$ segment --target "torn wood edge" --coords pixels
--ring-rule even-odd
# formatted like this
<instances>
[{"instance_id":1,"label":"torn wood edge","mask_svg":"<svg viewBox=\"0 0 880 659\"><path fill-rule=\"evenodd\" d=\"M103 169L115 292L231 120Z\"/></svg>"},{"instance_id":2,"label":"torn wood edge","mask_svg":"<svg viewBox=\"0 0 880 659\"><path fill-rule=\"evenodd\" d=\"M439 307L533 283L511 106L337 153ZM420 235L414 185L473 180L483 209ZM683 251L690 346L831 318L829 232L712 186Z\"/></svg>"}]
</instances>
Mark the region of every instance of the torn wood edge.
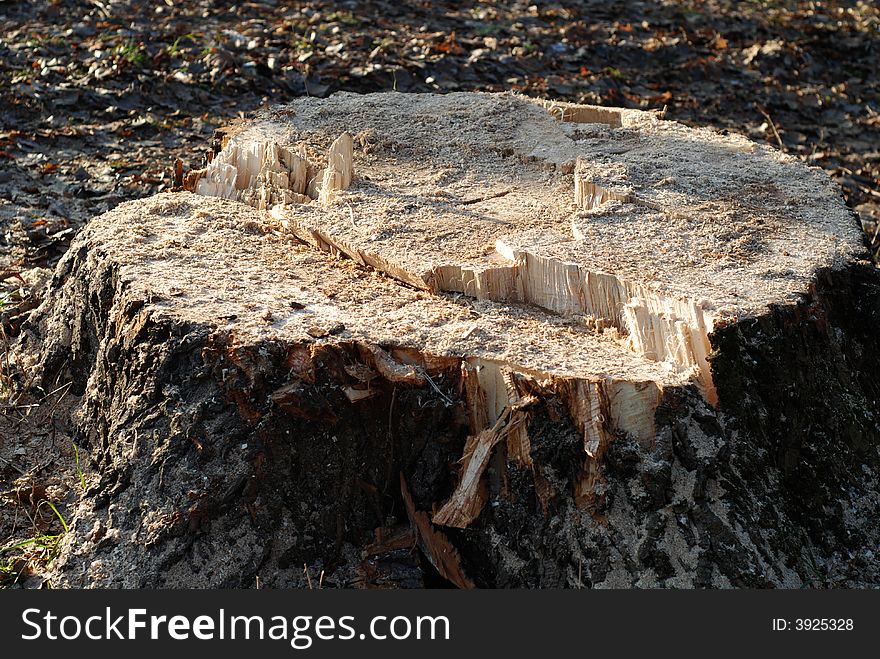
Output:
<instances>
[{"instance_id":1,"label":"torn wood edge","mask_svg":"<svg viewBox=\"0 0 880 659\"><path fill-rule=\"evenodd\" d=\"M468 437L464 448L458 485L449 499L432 518L433 524L462 528L466 528L480 513L486 501L485 488L481 488L481 478L488 464L492 450L505 436L503 430L508 423L509 413L505 413L492 428Z\"/></svg>"},{"instance_id":2,"label":"torn wood edge","mask_svg":"<svg viewBox=\"0 0 880 659\"><path fill-rule=\"evenodd\" d=\"M574 381L559 380L556 384L558 390L569 411L570 416L581 433L583 450L585 455L580 474L575 484L574 498L578 506L594 514L602 502L599 487L602 481L601 470L601 463L607 449L614 437L614 429L610 419L609 399L606 385L602 382Z\"/></svg>"},{"instance_id":3,"label":"torn wood edge","mask_svg":"<svg viewBox=\"0 0 880 659\"><path fill-rule=\"evenodd\" d=\"M626 347L632 352L651 361L667 363L696 383L705 399L712 405L717 405L718 399L709 361L711 347L709 336L714 329L716 318L696 301L662 294L645 285L560 259L541 255L535 247L517 244L502 237L496 241L496 251L510 261L516 274L516 287L511 290L493 292L489 299L503 298L530 303L562 315L575 315L599 318L616 328L626 337ZM547 290L547 281L560 282L554 290Z\"/></svg>"},{"instance_id":4,"label":"torn wood edge","mask_svg":"<svg viewBox=\"0 0 880 659\"><path fill-rule=\"evenodd\" d=\"M623 109L559 101L545 100L534 100L535 103L542 107L552 116L561 122L578 123L595 123L608 125L609 127L616 128L623 126Z\"/></svg>"},{"instance_id":5,"label":"torn wood edge","mask_svg":"<svg viewBox=\"0 0 880 659\"><path fill-rule=\"evenodd\" d=\"M284 147L274 140L259 140L243 143L245 133L238 133L225 142L222 149L205 168L189 172L184 181L184 189L202 195L219 197L243 202L263 211L278 205L311 203L314 199L323 205L329 204L337 192L347 189L354 179L353 140L349 132L343 132L329 147L325 165L310 161L303 145Z\"/></svg>"},{"instance_id":6,"label":"torn wood edge","mask_svg":"<svg viewBox=\"0 0 880 659\"><path fill-rule=\"evenodd\" d=\"M434 529L427 513L416 510L405 477L401 471L400 476L400 486L408 517L415 530L421 549L441 576L461 589L474 589L475 585L465 574L461 565L461 558L458 551L441 531Z\"/></svg>"},{"instance_id":7,"label":"torn wood edge","mask_svg":"<svg viewBox=\"0 0 880 659\"><path fill-rule=\"evenodd\" d=\"M353 177L353 142L352 137L348 132L344 132L336 139L328 150L327 165L324 171L320 190L318 196L318 200L323 206L331 203L337 192L347 189L351 184Z\"/></svg>"},{"instance_id":8,"label":"torn wood edge","mask_svg":"<svg viewBox=\"0 0 880 659\"><path fill-rule=\"evenodd\" d=\"M488 465L492 452L496 445L507 439L509 433L528 424L530 416L525 410L537 402L536 398L529 396L506 409L496 422L492 428L471 436L467 440L461 461L462 465L458 484L452 495L434 516L432 520L434 524L459 528L467 528L480 514L486 502L485 496L481 496L481 479Z\"/></svg>"},{"instance_id":9,"label":"torn wood edge","mask_svg":"<svg viewBox=\"0 0 880 659\"><path fill-rule=\"evenodd\" d=\"M381 376L388 381L397 384L403 384L420 387L427 384L427 379L424 373L420 372L415 366L403 363L397 360L393 356L377 345L359 344L360 353L367 363L372 365Z\"/></svg>"}]
</instances>

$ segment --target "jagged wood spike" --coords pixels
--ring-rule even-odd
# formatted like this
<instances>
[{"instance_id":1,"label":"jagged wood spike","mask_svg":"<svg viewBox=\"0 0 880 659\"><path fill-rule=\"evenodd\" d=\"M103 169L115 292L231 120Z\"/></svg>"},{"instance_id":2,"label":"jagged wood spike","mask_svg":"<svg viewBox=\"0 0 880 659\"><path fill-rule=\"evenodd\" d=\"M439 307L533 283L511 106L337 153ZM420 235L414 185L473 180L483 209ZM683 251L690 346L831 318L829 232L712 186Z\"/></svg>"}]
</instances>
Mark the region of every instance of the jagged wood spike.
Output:
<instances>
[{"instance_id":1,"label":"jagged wood spike","mask_svg":"<svg viewBox=\"0 0 880 659\"><path fill-rule=\"evenodd\" d=\"M318 198L325 205L337 191L344 190L350 186L353 175L352 139L350 134L344 132L331 144L326 157L326 165L322 167L309 160L302 145L281 146L274 138L251 142L232 137L227 140L223 149L205 169L192 172L185 189L204 195L239 200L263 211L278 205L307 203Z\"/></svg>"},{"instance_id":2,"label":"jagged wood spike","mask_svg":"<svg viewBox=\"0 0 880 659\"><path fill-rule=\"evenodd\" d=\"M337 192L347 189L351 185L353 174L353 144L352 137L349 133L345 132L336 139L328 151L327 160L327 165L324 171L319 196L320 203L327 204Z\"/></svg>"}]
</instances>

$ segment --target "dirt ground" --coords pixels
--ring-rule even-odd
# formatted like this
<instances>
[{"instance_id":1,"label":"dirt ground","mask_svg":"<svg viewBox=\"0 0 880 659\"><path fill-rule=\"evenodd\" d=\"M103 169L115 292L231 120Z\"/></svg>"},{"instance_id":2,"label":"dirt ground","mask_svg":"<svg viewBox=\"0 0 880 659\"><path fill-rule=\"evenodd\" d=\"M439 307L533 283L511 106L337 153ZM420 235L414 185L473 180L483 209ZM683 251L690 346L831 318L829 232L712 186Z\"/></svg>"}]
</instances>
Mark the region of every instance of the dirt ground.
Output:
<instances>
[{"instance_id":1,"label":"dirt ground","mask_svg":"<svg viewBox=\"0 0 880 659\"><path fill-rule=\"evenodd\" d=\"M377 0L342 2L167 0L163 3L108 0L0 0L0 412L0 584L41 586L40 568L52 559L68 506L88 483L88 466L78 462L73 440L55 420L63 418L65 391L33 391L13 375L8 348L70 240L89 218L129 199L153 194L173 186L175 159L192 168L203 165L215 128L253 109L304 95L325 96L334 92L512 90L539 97L638 108L666 108L667 117L687 124L722 127L777 146L825 170L838 182L876 257L880 248L880 32L880 10L874 2L739 2L688 0L677 2L385 2Z\"/></svg>"}]
</instances>

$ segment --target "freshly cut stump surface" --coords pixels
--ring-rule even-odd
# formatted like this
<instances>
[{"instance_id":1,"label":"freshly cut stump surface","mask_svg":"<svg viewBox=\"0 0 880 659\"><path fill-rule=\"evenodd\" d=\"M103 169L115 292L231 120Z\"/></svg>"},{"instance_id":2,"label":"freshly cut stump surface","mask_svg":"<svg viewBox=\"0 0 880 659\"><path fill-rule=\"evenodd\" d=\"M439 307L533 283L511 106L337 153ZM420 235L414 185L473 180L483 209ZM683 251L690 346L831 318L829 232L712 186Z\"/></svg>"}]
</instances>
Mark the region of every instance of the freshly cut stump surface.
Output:
<instances>
[{"instance_id":1,"label":"freshly cut stump surface","mask_svg":"<svg viewBox=\"0 0 880 659\"><path fill-rule=\"evenodd\" d=\"M564 315L584 316L619 330L631 352L690 374L712 400L715 396L706 359L709 332L727 320L766 313L768 305L794 301L809 285L818 269L842 264L863 250L862 238L836 188L823 172L745 138L689 128L647 112L540 102L512 95L461 93L444 95L338 94L326 100L304 99L274 110L241 127L192 186L198 193L244 200L268 210L303 241L372 266L417 287L433 291L461 292L479 299L527 302ZM335 164L346 171L346 186L324 185L325 175ZM354 147L340 156L343 141Z\"/></svg>"},{"instance_id":2,"label":"freshly cut stump surface","mask_svg":"<svg viewBox=\"0 0 880 659\"><path fill-rule=\"evenodd\" d=\"M68 382L81 399L74 421L101 480L84 495L57 567L60 584L108 586L251 586L298 586L325 570L325 585L342 587L729 586L880 585L874 554L880 531L873 522L880 499L878 438L880 276L862 257L859 231L827 177L781 154L738 137L686 128L650 113L539 102L511 95L343 95L299 100L237 127L206 169L189 175L186 191L125 204L93 220L71 246L23 337L37 384L47 388Z\"/></svg>"}]
</instances>

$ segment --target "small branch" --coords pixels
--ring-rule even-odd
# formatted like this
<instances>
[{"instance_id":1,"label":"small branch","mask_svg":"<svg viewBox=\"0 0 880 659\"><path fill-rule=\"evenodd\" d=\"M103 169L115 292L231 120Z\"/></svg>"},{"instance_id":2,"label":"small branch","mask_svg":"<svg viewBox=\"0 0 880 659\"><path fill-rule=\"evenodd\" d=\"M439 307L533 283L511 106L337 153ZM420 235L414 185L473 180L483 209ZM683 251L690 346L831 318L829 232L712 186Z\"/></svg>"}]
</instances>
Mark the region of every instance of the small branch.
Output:
<instances>
[{"instance_id":1,"label":"small branch","mask_svg":"<svg viewBox=\"0 0 880 659\"><path fill-rule=\"evenodd\" d=\"M476 198L470 199L466 199L459 202L458 201L458 205L470 205L478 203L492 199L501 197L505 196L513 190L507 190L503 191Z\"/></svg>"},{"instance_id":2,"label":"small branch","mask_svg":"<svg viewBox=\"0 0 880 659\"><path fill-rule=\"evenodd\" d=\"M440 397L442 398L446 407L450 407L454 405L454 402L444 393L427 373L427 372L421 368L422 374L426 380Z\"/></svg>"},{"instance_id":3,"label":"small branch","mask_svg":"<svg viewBox=\"0 0 880 659\"><path fill-rule=\"evenodd\" d=\"M760 107L761 106L756 105L756 107L769 124L781 150L786 153L787 151L786 147L783 141L772 118L767 111Z\"/></svg>"}]
</instances>

